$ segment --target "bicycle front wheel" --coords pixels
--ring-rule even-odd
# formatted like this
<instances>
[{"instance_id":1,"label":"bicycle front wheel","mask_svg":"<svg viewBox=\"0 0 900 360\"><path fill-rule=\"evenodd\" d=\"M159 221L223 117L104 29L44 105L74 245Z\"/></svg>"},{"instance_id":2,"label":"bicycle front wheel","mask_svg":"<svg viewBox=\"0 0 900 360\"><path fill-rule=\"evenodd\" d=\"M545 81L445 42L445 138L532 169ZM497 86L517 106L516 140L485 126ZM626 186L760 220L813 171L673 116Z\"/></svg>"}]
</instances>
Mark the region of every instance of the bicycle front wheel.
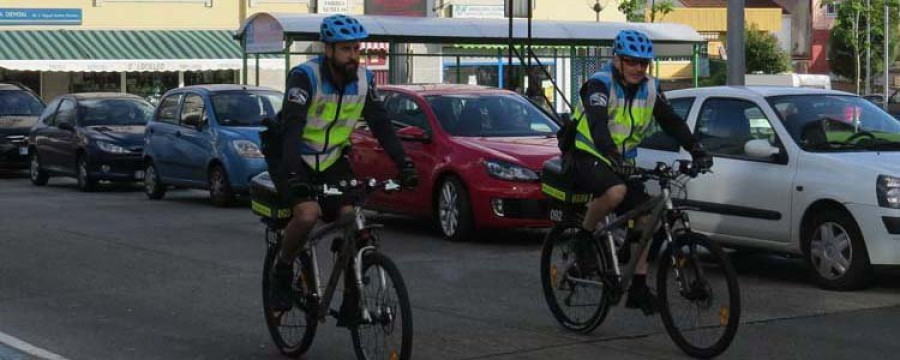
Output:
<instances>
[{"instance_id":1,"label":"bicycle front wheel","mask_svg":"<svg viewBox=\"0 0 900 360\"><path fill-rule=\"evenodd\" d=\"M658 269L657 288L660 296L661 316L668 334L680 349L691 356L703 358L716 357L727 349L735 336L739 325L741 308L740 293L736 274L730 262L718 244L701 234L689 232L676 237L671 247L667 249Z\"/></svg>"},{"instance_id":2,"label":"bicycle front wheel","mask_svg":"<svg viewBox=\"0 0 900 360\"><path fill-rule=\"evenodd\" d=\"M541 256L541 282L546 301L555 319L566 329L583 333L591 332L603 322L610 306L610 291L604 278L607 257L601 255L595 243L583 248L590 254L582 254L584 258L591 257L596 258L597 269L586 269L576 261L575 235L581 227L574 223L560 223L549 231L544 241Z\"/></svg>"},{"instance_id":3,"label":"bicycle front wheel","mask_svg":"<svg viewBox=\"0 0 900 360\"><path fill-rule=\"evenodd\" d=\"M292 283L292 294L294 305L290 311L277 311L272 308L272 288L271 273L274 269L278 251L276 247L269 247L264 264L262 287L263 293L263 304L266 324L274 343L281 352L287 356L296 357L305 353L311 345L316 332L317 322L309 312L311 304L307 304L308 296L314 286L311 269L311 263L307 253L303 252L296 259L294 265L294 275Z\"/></svg>"},{"instance_id":4,"label":"bicycle front wheel","mask_svg":"<svg viewBox=\"0 0 900 360\"><path fill-rule=\"evenodd\" d=\"M354 348L359 360L407 360L411 358L412 346L413 323L410 302L405 284L397 267L389 258L379 253L369 253L364 257L362 273L363 291L362 297L364 305L370 316L371 320L350 329Z\"/></svg>"}]
</instances>

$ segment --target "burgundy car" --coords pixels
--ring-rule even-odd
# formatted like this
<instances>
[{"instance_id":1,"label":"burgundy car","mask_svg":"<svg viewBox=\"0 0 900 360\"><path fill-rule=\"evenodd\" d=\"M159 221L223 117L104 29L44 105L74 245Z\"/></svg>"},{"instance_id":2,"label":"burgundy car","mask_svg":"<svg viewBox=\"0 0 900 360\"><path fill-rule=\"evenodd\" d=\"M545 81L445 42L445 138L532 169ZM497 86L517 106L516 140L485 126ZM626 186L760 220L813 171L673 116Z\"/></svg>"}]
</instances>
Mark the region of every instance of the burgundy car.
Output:
<instances>
[{"instance_id":1,"label":"burgundy car","mask_svg":"<svg viewBox=\"0 0 900 360\"><path fill-rule=\"evenodd\" d=\"M413 190L390 194L376 194L369 198L368 207L377 210L433 219L446 238L456 241L469 240L477 229L494 228L545 227L550 225L547 213L547 203L541 192L539 176L542 163L559 154L555 135L559 127L551 117L520 95L506 90L468 85L411 85L380 88L389 117L393 120L406 151L415 163L420 175L420 185ZM395 167L364 123L360 123L353 135L352 163L358 176L382 178L396 176Z\"/></svg>"}]
</instances>

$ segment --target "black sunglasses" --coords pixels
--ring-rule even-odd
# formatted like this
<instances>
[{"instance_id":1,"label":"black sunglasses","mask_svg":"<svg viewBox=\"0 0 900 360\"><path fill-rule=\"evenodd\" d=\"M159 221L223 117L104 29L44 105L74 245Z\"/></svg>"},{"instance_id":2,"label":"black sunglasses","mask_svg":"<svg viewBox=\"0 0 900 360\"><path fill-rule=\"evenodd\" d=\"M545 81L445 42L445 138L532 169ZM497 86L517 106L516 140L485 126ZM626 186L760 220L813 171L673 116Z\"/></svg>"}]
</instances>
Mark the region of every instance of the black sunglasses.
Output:
<instances>
[{"instance_id":1,"label":"black sunglasses","mask_svg":"<svg viewBox=\"0 0 900 360\"><path fill-rule=\"evenodd\" d=\"M649 66L651 60L647 59L640 59L628 57L621 57L622 62L626 65L631 66L636 66L641 65L639 66L645 67Z\"/></svg>"}]
</instances>

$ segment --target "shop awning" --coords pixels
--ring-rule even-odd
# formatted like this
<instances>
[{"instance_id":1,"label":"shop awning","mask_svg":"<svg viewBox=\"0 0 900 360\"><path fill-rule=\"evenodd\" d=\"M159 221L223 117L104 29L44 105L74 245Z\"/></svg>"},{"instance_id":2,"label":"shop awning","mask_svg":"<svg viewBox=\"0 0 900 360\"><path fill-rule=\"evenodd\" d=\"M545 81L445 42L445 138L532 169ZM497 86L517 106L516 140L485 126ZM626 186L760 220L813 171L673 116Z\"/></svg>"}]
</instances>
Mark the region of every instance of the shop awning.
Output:
<instances>
[{"instance_id":1,"label":"shop awning","mask_svg":"<svg viewBox=\"0 0 900 360\"><path fill-rule=\"evenodd\" d=\"M235 70L242 68L241 51L239 43L233 39L233 32L226 30L197 30L193 31L179 30L166 31L158 30L109 31L99 30L17 30L13 31L0 31L0 67L12 70L37 71L86 72L131 72ZM260 63L265 67L283 68L283 61L267 60Z\"/></svg>"}]
</instances>

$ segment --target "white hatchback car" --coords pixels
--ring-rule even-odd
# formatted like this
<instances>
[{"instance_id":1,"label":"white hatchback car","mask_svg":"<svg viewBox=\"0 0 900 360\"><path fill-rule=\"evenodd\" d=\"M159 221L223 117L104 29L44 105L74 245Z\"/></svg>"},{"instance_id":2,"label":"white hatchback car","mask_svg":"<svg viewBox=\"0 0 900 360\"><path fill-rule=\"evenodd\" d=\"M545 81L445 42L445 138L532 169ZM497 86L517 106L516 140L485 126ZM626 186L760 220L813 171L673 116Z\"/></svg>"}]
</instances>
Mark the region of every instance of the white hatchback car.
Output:
<instances>
[{"instance_id":1,"label":"white hatchback car","mask_svg":"<svg viewBox=\"0 0 900 360\"><path fill-rule=\"evenodd\" d=\"M747 247L804 255L814 278L824 287L832 289L852 289L864 287L874 267L900 265L900 122L871 103L855 95L838 91L782 87L710 87L667 92L667 98L714 158L713 173L702 175L687 183L685 198L688 204L699 209L691 214L692 227L732 247ZM689 159L689 155L657 128L642 143L637 160L640 167L651 167L658 161L670 163L677 159Z\"/></svg>"}]
</instances>

